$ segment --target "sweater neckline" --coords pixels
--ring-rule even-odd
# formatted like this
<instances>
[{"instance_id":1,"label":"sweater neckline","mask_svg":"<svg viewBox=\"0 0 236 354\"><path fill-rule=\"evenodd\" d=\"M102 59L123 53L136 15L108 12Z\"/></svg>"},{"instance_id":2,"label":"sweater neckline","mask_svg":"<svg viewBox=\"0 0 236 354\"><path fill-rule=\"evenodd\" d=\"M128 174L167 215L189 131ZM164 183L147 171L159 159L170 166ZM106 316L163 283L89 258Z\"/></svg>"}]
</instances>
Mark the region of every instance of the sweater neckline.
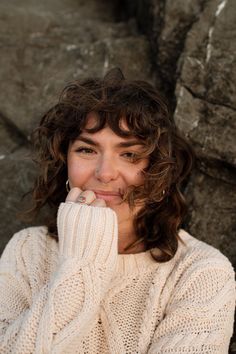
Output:
<instances>
[{"instance_id":1,"label":"sweater neckline","mask_svg":"<svg viewBox=\"0 0 236 354\"><path fill-rule=\"evenodd\" d=\"M154 255L160 255L160 250L157 248L153 248L139 253L129 254L118 254L118 258L116 266L116 271L117 277L120 273L120 275L135 274L143 272L146 270L154 269L161 265L165 264L169 264L176 261L176 260L182 252L183 244L179 242L178 248L176 254L172 259L167 262L161 263L157 261L150 255L153 250ZM182 228L179 232L179 235L184 242L185 240L185 246L187 241L191 240L193 242L197 241L185 231Z\"/></svg>"},{"instance_id":2,"label":"sweater neckline","mask_svg":"<svg viewBox=\"0 0 236 354\"><path fill-rule=\"evenodd\" d=\"M125 275L130 274L143 272L143 271L153 267L159 262L155 261L151 255L151 250L141 252L132 254L118 254L118 257L116 267L116 273L121 275Z\"/></svg>"}]
</instances>

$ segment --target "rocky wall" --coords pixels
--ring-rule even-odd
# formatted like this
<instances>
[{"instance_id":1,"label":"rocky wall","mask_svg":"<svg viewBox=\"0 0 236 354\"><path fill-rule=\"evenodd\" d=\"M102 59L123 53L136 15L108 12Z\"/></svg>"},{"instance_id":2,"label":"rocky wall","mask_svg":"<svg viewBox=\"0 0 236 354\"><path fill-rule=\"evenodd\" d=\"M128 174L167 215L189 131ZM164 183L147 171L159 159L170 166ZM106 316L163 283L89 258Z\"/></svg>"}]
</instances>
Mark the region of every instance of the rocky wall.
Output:
<instances>
[{"instance_id":1,"label":"rocky wall","mask_svg":"<svg viewBox=\"0 0 236 354\"><path fill-rule=\"evenodd\" d=\"M124 0L120 1L72 0L20 0L2 0L0 4L0 44L1 48L0 63L0 200L0 253L12 234L26 225L16 218L16 214L23 209L22 195L29 190L36 172L30 158L29 135L47 108L56 101L59 92L68 81L91 75L100 76L113 66L120 66L128 77L152 80L168 97L173 109L175 121L182 132L192 143L195 148L197 156L197 166L186 188L190 209L185 227L195 236L217 247L236 265L236 153L235 134L236 130L235 103L236 61L235 57L236 17L236 0ZM236 344L232 343L231 352L236 352ZM136 29L135 17L139 30Z\"/></svg>"},{"instance_id":2,"label":"rocky wall","mask_svg":"<svg viewBox=\"0 0 236 354\"><path fill-rule=\"evenodd\" d=\"M194 235L211 243L222 250L236 266L236 141L235 137L236 129L235 101L236 81L236 3L232 0L195 0L188 2L184 0L169 1L159 0L140 0L136 1L128 1L124 3L125 12L136 17L140 29L149 38L152 50L152 64L154 68L155 84L164 91L172 103L174 118L179 129L194 146L197 157L197 164L195 172L186 189L187 196L191 209L188 219L187 226Z\"/></svg>"},{"instance_id":3,"label":"rocky wall","mask_svg":"<svg viewBox=\"0 0 236 354\"><path fill-rule=\"evenodd\" d=\"M137 32L135 21L123 22L115 20L115 8L110 1L82 0L43 0L39 1L35 0L1 0L0 5L0 44L1 48L0 65L0 180L0 254L12 234L27 225L17 218L17 214L26 208L26 204L21 198L32 186L32 182L36 172L34 165L31 161L29 135L38 122L43 113L56 101L60 92L66 83L75 79L81 79L88 76L101 76L111 67L120 66L128 77L139 77L145 79L150 79L150 47L146 38Z\"/></svg>"},{"instance_id":4,"label":"rocky wall","mask_svg":"<svg viewBox=\"0 0 236 354\"><path fill-rule=\"evenodd\" d=\"M156 85L164 91L172 104L174 118L179 129L190 141L195 148L197 159L196 168L185 190L190 208L185 227L195 236L213 245L222 251L236 267L236 112L236 55L236 2L232 0L194 0L190 1L180 0L144 0L130 1L123 1L124 17L135 16L141 32L146 34L150 42L152 51L152 61ZM231 346L230 353L236 353L236 339L234 339Z\"/></svg>"}]
</instances>

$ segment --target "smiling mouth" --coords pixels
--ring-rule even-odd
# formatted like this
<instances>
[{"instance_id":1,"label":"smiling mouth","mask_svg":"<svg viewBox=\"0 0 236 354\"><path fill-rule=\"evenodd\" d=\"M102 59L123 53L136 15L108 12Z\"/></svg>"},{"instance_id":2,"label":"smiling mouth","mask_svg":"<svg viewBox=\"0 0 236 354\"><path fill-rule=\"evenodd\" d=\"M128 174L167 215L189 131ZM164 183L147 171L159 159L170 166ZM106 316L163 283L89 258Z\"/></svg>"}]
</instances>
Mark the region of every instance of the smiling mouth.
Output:
<instances>
[{"instance_id":1,"label":"smiling mouth","mask_svg":"<svg viewBox=\"0 0 236 354\"><path fill-rule=\"evenodd\" d=\"M110 201L114 200L118 198L120 199L122 198L122 194L118 192L110 191L97 190L93 190L93 191L98 199L104 199L106 201Z\"/></svg>"}]
</instances>

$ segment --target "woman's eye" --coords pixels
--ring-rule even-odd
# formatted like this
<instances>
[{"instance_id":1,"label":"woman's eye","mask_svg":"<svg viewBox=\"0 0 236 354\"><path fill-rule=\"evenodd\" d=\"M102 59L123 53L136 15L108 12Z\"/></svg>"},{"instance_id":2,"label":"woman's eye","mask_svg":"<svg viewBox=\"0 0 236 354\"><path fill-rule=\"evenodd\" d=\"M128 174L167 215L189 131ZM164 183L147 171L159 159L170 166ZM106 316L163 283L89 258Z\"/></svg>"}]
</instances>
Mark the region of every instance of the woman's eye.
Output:
<instances>
[{"instance_id":1,"label":"woman's eye","mask_svg":"<svg viewBox=\"0 0 236 354\"><path fill-rule=\"evenodd\" d=\"M130 152L126 152L125 154L124 152L122 156L129 160L133 162L138 161L139 157L140 156L136 153Z\"/></svg>"},{"instance_id":2,"label":"woman's eye","mask_svg":"<svg viewBox=\"0 0 236 354\"><path fill-rule=\"evenodd\" d=\"M90 154L94 153L94 150L90 148L84 147L80 147L76 149L76 152L84 154Z\"/></svg>"}]
</instances>

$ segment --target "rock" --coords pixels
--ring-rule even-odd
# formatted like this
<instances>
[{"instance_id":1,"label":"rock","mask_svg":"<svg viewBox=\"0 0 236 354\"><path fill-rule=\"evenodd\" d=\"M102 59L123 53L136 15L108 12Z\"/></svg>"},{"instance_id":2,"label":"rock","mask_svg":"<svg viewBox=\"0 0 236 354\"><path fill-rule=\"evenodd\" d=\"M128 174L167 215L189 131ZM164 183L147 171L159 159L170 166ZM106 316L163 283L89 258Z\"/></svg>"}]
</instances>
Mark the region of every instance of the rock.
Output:
<instances>
[{"instance_id":1,"label":"rock","mask_svg":"<svg viewBox=\"0 0 236 354\"><path fill-rule=\"evenodd\" d=\"M236 130L235 108L236 82L235 38L236 34L236 3L232 0L194 0L190 1L180 0L173 1L169 0L124 0L128 17L135 16L140 30L148 36L151 46L153 67L155 71L153 75L156 85L164 91L171 103L174 114L174 118L179 129L192 144L196 152L197 158L196 168L187 185L186 192L190 207L185 228L197 238L209 243L222 251L236 267L236 259L235 255L236 243L236 148L235 140ZM236 338L233 336L229 353L236 353Z\"/></svg>"},{"instance_id":2,"label":"rock","mask_svg":"<svg viewBox=\"0 0 236 354\"><path fill-rule=\"evenodd\" d=\"M208 176L200 171L196 170L191 177L185 192L189 206L189 211L186 223L185 225L192 235L201 240L213 245L223 253L229 257L233 264L236 264L236 256L235 252L236 246L236 238L234 237L236 230L236 220L235 216L236 204L236 186L222 181L216 178Z\"/></svg>"},{"instance_id":3,"label":"rock","mask_svg":"<svg viewBox=\"0 0 236 354\"><path fill-rule=\"evenodd\" d=\"M236 261L232 251L236 234L235 219L236 154L235 135L236 128L235 111L235 77L236 73L235 46L232 35L236 30L236 4L232 1L207 1L201 15L187 35L184 49L178 64L179 76L177 83L176 94L177 104L175 114L175 120L180 130L192 143L195 148L199 160L198 167L205 175L198 171L203 181L200 185L193 189L193 182L200 179L193 178L190 183L190 190L193 200L189 224L191 230L207 235L206 239L216 247L220 247L232 262ZM212 206L209 202L209 195Z\"/></svg>"},{"instance_id":4,"label":"rock","mask_svg":"<svg viewBox=\"0 0 236 354\"><path fill-rule=\"evenodd\" d=\"M175 112L175 120L178 127L193 144L198 155L205 159L222 161L236 168L236 153L235 134L236 128L235 111L232 109L222 105L209 103L206 100L197 98L188 90L183 85L179 84L176 91L177 101L177 106Z\"/></svg>"},{"instance_id":5,"label":"rock","mask_svg":"<svg viewBox=\"0 0 236 354\"><path fill-rule=\"evenodd\" d=\"M18 231L28 225L18 219L17 215L25 209L26 209L26 205L22 198L25 193L28 192L30 187L32 187L32 182L35 175L35 168L30 158L28 149L24 148L19 148L14 153L6 155L5 158L0 159L0 171L1 177L0 192L1 208L0 212L1 216L0 241L0 253L11 236Z\"/></svg>"},{"instance_id":6,"label":"rock","mask_svg":"<svg viewBox=\"0 0 236 354\"><path fill-rule=\"evenodd\" d=\"M0 160L4 159L8 153L9 154L12 150L13 152L18 146L17 142L12 139L11 135L11 131L8 125L7 127L3 118L0 113Z\"/></svg>"},{"instance_id":7,"label":"rock","mask_svg":"<svg viewBox=\"0 0 236 354\"><path fill-rule=\"evenodd\" d=\"M186 2L185 0L166 1L164 0L139 0L137 1L125 1L125 8L129 15L130 16L135 16L139 27L143 33L147 35L150 41L152 50L153 62L153 66L155 69L154 77L155 77L156 84L168 97L174 106L175 99L174 94L176 81L178 76L177 66L178 64L178 60L183 51L185 40L189 30L193 24L198 18L202 12L205 0L194 0Z\"/></svg>"},{"instance_id":8,"label":"rock","mask_svg":"<svg viewBox=\"0 0 236 354\"><path fill-rule=\"evenodd\" d=\"M37 124L42 114L57 101L60 92L67 82L77 79L82 79L89 76L96 76L100 77L113 66L120 66L128 78L151 79L150 74L151 69L149 44L145 37L139 35L134 20L127 23L113 21L113 5L106 1L89 0L85 2L81 0L41 1L11 1L3 0L0 4L0 24L1 28L0 41L2 49L0 59L0 73L1 77L0 86L1 93L0 100L0 173L1 182L0 189L1 206L0 252L13 233L26 225L16 219L16 213L22 209L21 198L31 187L35 171L30 159L24 157L29 155L29 135Z\"/></svg>"},{"instance_id":9,"label":"rock","mask_svg":"<svg viewBox=\"0 0 236 354\"><path fill-rule=\"evenodd\" d=\"M49 0L33 1L2 0L0 4L0 42L2 49L0 59L0 140L0 199L5 202L1 204L0 252L11 235L26 225L15 218L16 212L22 209L21 195L29 190L35 174L35 170L28 157L28 135L38 122L39 118L56 100L60 91L68 81L93 75L100 76L113 66L120 66L129 78L137 78L152 81L167 95L172 107L178 128L188 138L195 148L197 156L196 168L186 187L186 193L190 207L185 226L190 233L220 249L236 265L235 251L236 219L235 215L236 205L235 197L236 193L235 99L236 65L235 53L236 15L236 2L232 0L125 0L112 2L92 0ZM148 41L138 33L134 21L115 22L115 19L126 19L132 16L136 17L138 28L148 37ZM123 5L123 16L114 14L114 9L121 9ZM236 346L234 340L231 347L233 353Z\"/></svg>"},{"instance_id":10,"label":"rock","mask_svg":"<svg viewBox=\"0 0 236 354\"><path fill-rule=\"evenodd\" d=\"M189 192L193 199L193 205L198 206L197 221L194 220L195 212L191 211L188 224L191 230L195 231L196 227L190 225L198 225L198 234L207 234L212 244L218 247L223 234L225 242L224 253L235 263L230 247L235 237L235 210L230 207L233 196L229 195L230 190L234 190L236 182L236 154L235 133L236 129L235 110L235 79L236 71L235 50L236 12L236 3L232 0L195 0L188 2L181 0L172 1L166 0L140 0L138 1L125 1L125 8L130 16L135 16L139 27L148 37L151 44L153 65L155 70L154 77L157 86L163 89L172 104L174 112L174 118L179 129L193 145L197 155L197 169L195 173L200 176L204 176L208 183L201 185L201 193L194 193L194 187L189 188ZM209 188L214 191L214 185L221 190L215 203L220 203L220 195L223 199L229 213L225 216L217 206L212 208L211 220L222 220L222 228L212 228L206 233L205 227L207 218L205 204L209 198ZM197 178L192 178L190 183L191 187Z\"/></svg>"},{"instance_id":11,"label":"rock","mask_svg":"<svg viewBox=\"0 0 236 354\"><path fill-rule=\"evenodd\" d=\"M112 66L120 66L126 70L128 74L135 76L141 72L145 78L150 77L150 70L149 49L147 41L140 37L137 33L134 23L125 24L112 22L111 12L112 6L105 6L103 2L99 5L94 1L87 2L87 7L83 3L72 1L70 5L65 1L60 3L60 7L56 6L56 12L46 0L43 4L32 3L30 7L23 2L15 2L14 6L5 1L0 4L1 17L0 22L2 30L0 40L2 50L0 58L0 74L2 79L0 83L1 96L0 101L0 110L5 117L13 122L27 136L37 124L40 116L57 100L58 94L67 82L93 75L100 76ZM97 12L100 17L95 16L93 11Z\"/></svg>"},{"instance_id":12,"label":"rock","mask_svg":"<svg viewBox=\"0 0 236 354\"><path fill-rule=\"evenodd\" d=\"M185 47L180 63L180 81L195 94L194 95L211 103L228 107L235 110L235 92L236 70L236 60L235 56L236 44L234 39L236 34L236 4L234 0L208 1L202 14L198 21L192 27L187 36Z\"/></svg>"}]
</instances>

